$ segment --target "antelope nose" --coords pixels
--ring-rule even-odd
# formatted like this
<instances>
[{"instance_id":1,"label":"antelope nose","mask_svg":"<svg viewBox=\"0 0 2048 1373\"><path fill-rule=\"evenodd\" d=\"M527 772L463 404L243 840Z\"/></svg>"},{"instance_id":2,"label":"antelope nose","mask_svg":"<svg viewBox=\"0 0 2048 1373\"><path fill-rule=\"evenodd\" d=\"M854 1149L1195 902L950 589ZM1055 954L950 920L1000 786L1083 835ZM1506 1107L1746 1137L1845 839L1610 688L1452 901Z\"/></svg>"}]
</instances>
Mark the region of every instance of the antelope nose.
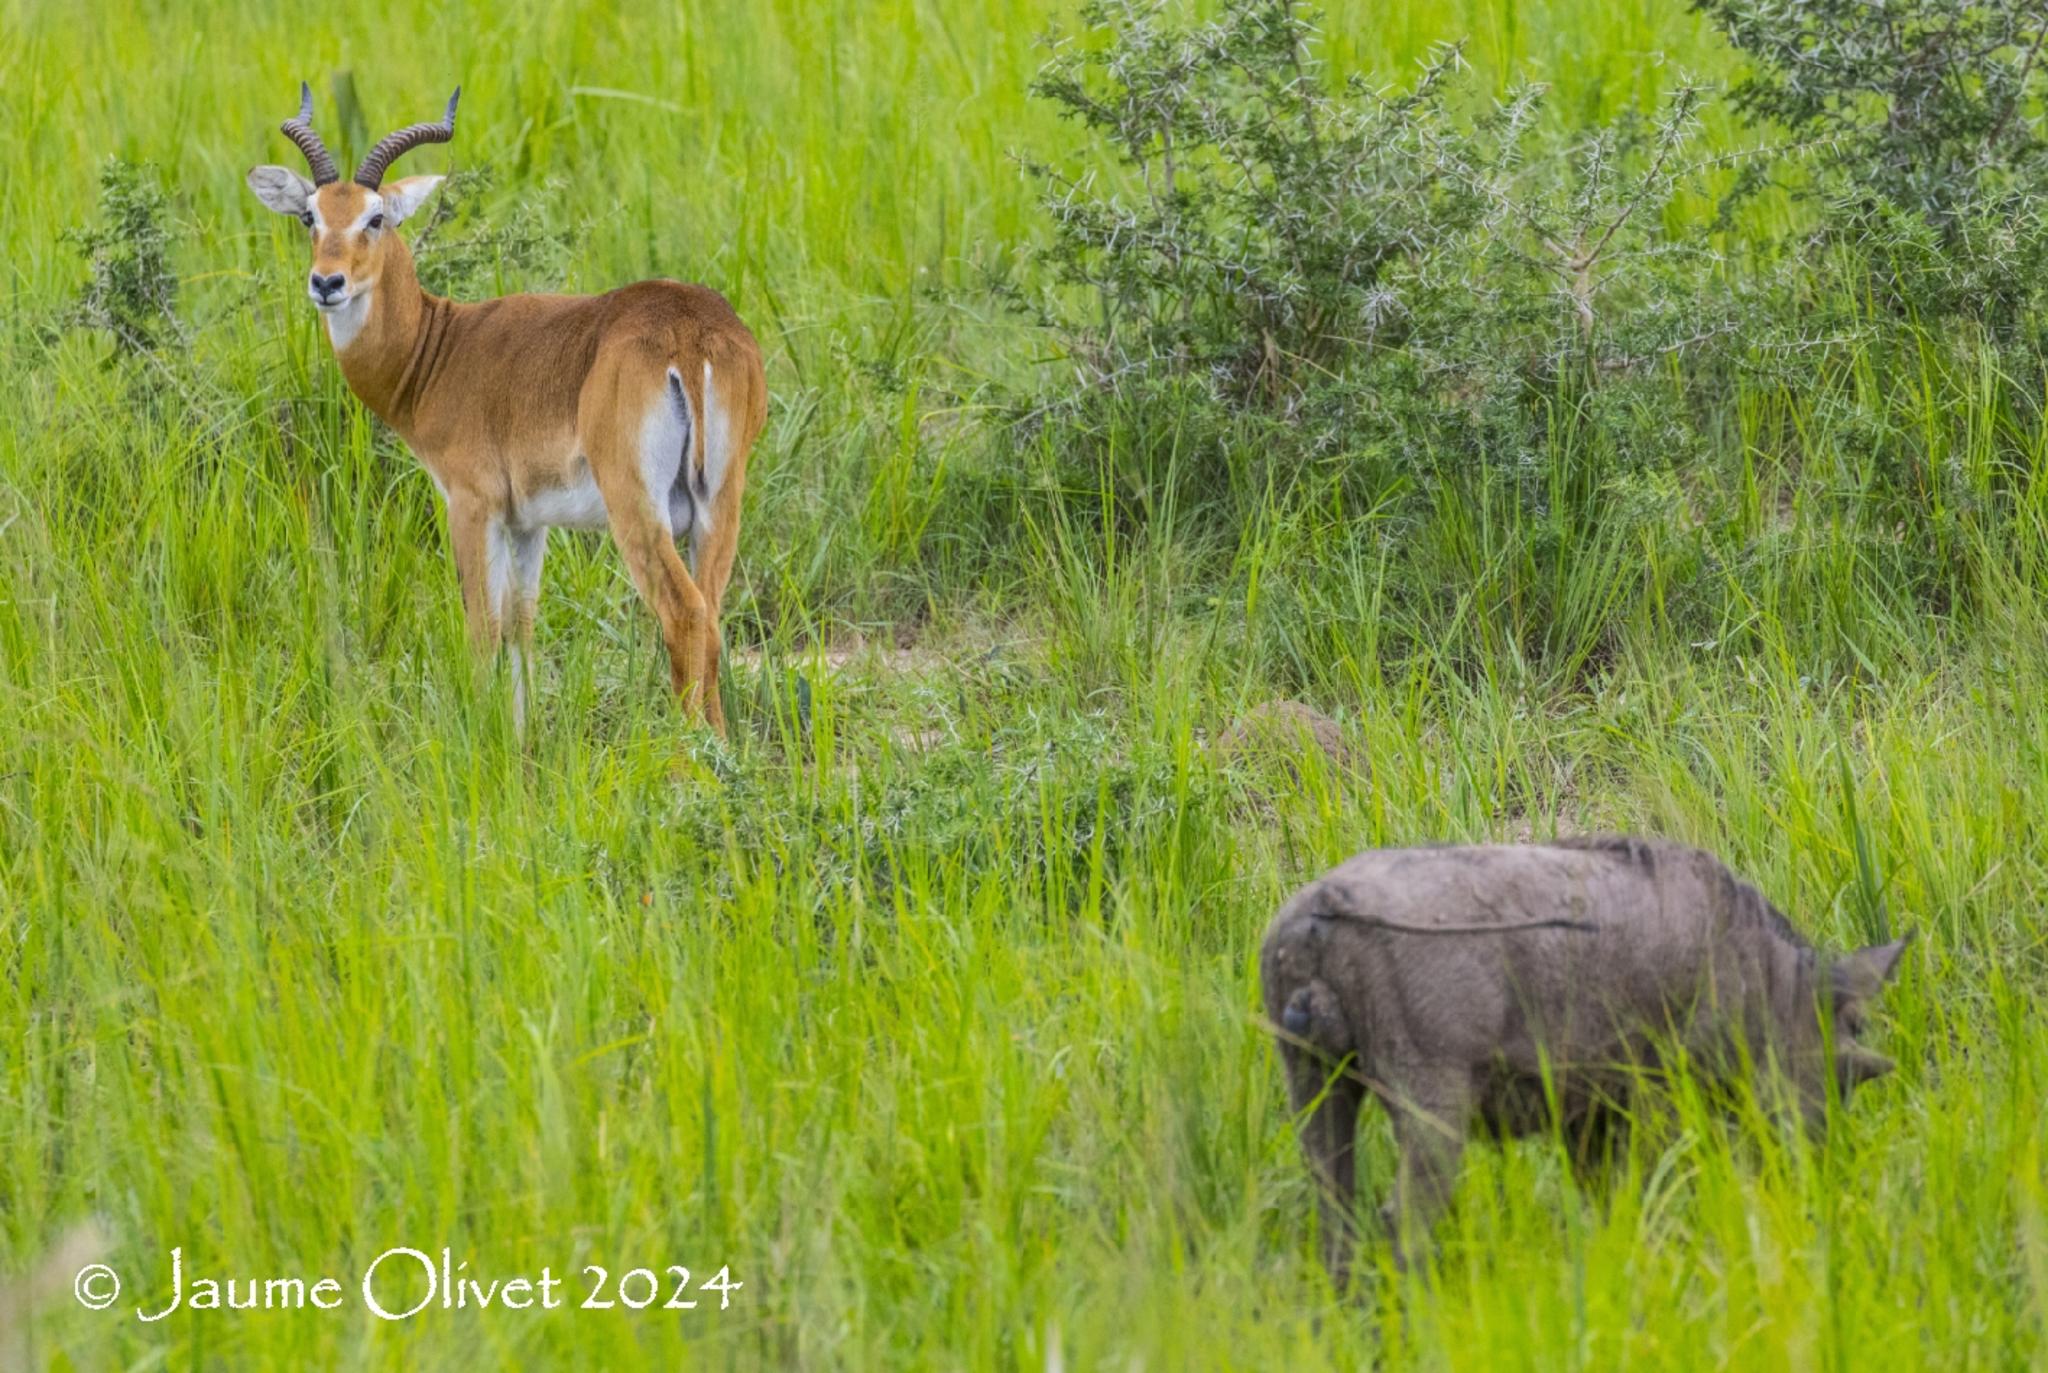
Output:
<instances>
[{"instance_id":1,"label":"antelope nose","mask_svg":"<svg viewBox=\"0 0 2048 1373\"><path fill-rule=\"evenodd\" d=\"M311 274L309 278L310 290L315 297L325 300L340 294L345 284L345 274L336 274L324 276L316 272Z\"/></svg>"}]
</instances>

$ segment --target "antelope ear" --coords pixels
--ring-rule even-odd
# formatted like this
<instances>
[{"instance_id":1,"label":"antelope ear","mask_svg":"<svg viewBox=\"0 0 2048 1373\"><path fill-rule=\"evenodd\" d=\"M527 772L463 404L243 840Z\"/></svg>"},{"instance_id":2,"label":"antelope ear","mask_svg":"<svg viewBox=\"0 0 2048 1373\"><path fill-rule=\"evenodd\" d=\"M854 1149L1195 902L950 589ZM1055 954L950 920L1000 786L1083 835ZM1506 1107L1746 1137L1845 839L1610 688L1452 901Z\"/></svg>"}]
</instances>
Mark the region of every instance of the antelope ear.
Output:
<instances>
[{"instance_id":1,"label":"antelope ear","mask_svg":"<svg viewBox=\"0 0 2048 1373\"><path fill-rule=\"evenodd\" d=\"M312 182L284 167L272 165L251 168L246 178L249 188L266 207L278 213L298 217L307 211L309 200L316 188Z\"/></svg>"},{"instance_id":2,"label":"antelope ear","mask_svg":"<svg viewBox=\"0 0 2048 1373\"><path fill-rule=\"evenodd\" d=\"M1836 1007L1867 1000L1875 996L1895 972L1900 958L1911 939L1911 934L1887 944L1868 946L1845 955L1833 961L1828 970Z\"/></svg>"},{"instance_id":3,"label":"antelope ear","mask_svg":"<svg viewBox=\"0 0 2048 1373\"><path fill-rule=\"evenodd\" d=\"M1890 1058L1857 1045L1845 1044L1837 1047L1835 1062L1839 1083L1844 1091L1867 1081L1880 1077L1893 1071L1896 1065Z\"/></svg>"},{"instance_id":4,"label":"antelope ear","mask_svg":"<svg viewBox=\"0 0 2048 1373\"><path fill-rule=\"evenodd\" d=\"M445 178L440 173L407 177L387 184L379 189L385 217L390 224L400 223L413 214Z\"/></svg>"}]
</instances>

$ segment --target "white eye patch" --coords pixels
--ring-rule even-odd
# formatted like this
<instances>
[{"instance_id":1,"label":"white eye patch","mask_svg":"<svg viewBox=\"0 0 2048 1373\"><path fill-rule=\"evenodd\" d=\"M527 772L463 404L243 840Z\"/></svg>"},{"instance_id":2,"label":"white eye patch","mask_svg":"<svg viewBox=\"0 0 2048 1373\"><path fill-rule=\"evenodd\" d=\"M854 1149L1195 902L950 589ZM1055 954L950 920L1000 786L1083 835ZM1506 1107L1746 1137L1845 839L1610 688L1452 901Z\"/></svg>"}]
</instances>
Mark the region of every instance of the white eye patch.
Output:
<instances>
[{"instance_id":1,"label":"white eye patch","mask_svg":"<svg viewBox=\"0 0 2048 1373\"><path fill-rule=\"evenodd\" d=\"M346 232L355 233L371 227L371 221L384 214L388 223L388 212L381 197L371 194L366 206L347 227ZM328 227L316 201L308 201L307 210L311 217L311 226L317 233L325 233Z\"/></svg>"}]
</instances>

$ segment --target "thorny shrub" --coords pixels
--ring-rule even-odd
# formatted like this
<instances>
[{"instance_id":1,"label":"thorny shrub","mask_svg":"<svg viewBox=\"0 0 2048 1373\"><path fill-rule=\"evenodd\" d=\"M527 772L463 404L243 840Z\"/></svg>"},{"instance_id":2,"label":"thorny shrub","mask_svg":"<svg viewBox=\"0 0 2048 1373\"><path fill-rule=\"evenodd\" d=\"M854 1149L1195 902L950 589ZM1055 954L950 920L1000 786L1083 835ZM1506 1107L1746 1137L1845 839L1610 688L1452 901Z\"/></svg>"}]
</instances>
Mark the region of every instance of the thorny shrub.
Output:
<instances>
[{"instance_id":1,"label":"thorny shrub","mask_svg":"<svg viewBox=\"0 0 2048 1373\"><path fill-rule=\"evenodd\" d=\"M1673 407L1596 401L1609 388L1669 385L1657 361L1733 332L1705 235L1670 231L1665 209L1698 169L1698 89L1680 88L1650 117L1629 115L1580 137L1561 157L1532 157L1543 89L1531 86L1474 113L1457 47L1436 49L1410 87L1389 91L1326 69L1313 20L1288 0L1229 0L1212 21L1179 21L1167 0L1090 0L1085 41L1061 41L1032 88L1092 135L1109 165L1071 172L1029 157L1053 231L1042 257L1056 288L1043 307L1078 375L1033 417L1064 415L1085 430L1112 413L1168 401L1181 421L1206 414L1218 431L1254 427L1280 481L1375 450L1412 464L1424 453L1499 466L1527 466L1564 408L1638 417L1610 433L1612 451L1671 453Z\"/></svg>"},{"instance_id":2,"label":"thorny shrub","mask_svg":"<svg viewBox=\"0 0 2048 1373\"><path fill-rule=\"evenodd\" d=\"M1693 0L1753 66L1733 92L1733 104L1754 122L1783 128L1801 141L1810 192L1822 200L1822 238L1849 244L1869 262L1891 303L1937 317L1968 316L2009 334L2040 301L2041 283L2048 272L2048 228L2040 208L2048 183L2048 136L2041 115L2048 88L2042 48L2048 40L2048 10L2032 0Z\"/></svg>"},{"instance_id":3,"label":"thorny shrub","mask_svg":"<svg viewBox=\"0 0 2048 1373\"><path fill-rule=\"evenodd\" d=\"M449 175L435 195L430 212L410 242L419 278L426 290L460 300L475 300L560 280L568 264L571 230L556 223L551 208L559 188L552 182L513 200L509 209L490 224L478 223L480 208L498 180L493 165L486 163L458 169Z\"/></svg>"},{"instance_id":4,"label":"thorny shrub","mask_svg":"<svg viewBox=\"0 0 2048 1373\"><path fill-rule=\"evenodd\" d=\"M176 312L178 280L171 266L167 203L152 168L109 158L100 171L99 222L91 228L66 230L63 237L84 258L88 272L65 318L70 325L103 331L113 339L117 354L145 354L184 337Z\"/></svg>"}]
</instances>

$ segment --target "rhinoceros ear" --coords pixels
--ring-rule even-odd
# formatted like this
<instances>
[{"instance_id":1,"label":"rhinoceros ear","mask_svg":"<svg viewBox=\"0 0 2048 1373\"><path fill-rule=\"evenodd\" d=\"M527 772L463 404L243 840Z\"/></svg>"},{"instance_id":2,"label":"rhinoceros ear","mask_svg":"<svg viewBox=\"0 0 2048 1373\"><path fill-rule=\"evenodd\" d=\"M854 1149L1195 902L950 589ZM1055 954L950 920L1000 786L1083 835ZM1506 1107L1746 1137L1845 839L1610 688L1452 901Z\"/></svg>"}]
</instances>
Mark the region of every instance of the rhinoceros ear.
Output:
<instances>
[{"instance_id":1,"label":"rhinoceros ear","mask_svg":"<svg viewBox=\"0 0 2048 1373\"><path fill-rule=\"evenodd\" d=\"M1838 1046L1835 1061L1838 1080L1844 1092L1864 1082L1892 1072L1896 1065L1890 1058L1857 1045L1844 1044Z\"/></svg>"},{"instance_id":2,"label":"rhinoceros ear","mask_svg":"<svg viewBox=\"0 0 2048 1373\"><path fill-rule=\"evenodd\" d=\"M1832 962L1828 969L1836 1007L1865 1001L1875 996L1894 973L1901 957L1911 938L1910 934L1886 944L1869 946L1844 955Z\"/></svg>"}]
</instances>

